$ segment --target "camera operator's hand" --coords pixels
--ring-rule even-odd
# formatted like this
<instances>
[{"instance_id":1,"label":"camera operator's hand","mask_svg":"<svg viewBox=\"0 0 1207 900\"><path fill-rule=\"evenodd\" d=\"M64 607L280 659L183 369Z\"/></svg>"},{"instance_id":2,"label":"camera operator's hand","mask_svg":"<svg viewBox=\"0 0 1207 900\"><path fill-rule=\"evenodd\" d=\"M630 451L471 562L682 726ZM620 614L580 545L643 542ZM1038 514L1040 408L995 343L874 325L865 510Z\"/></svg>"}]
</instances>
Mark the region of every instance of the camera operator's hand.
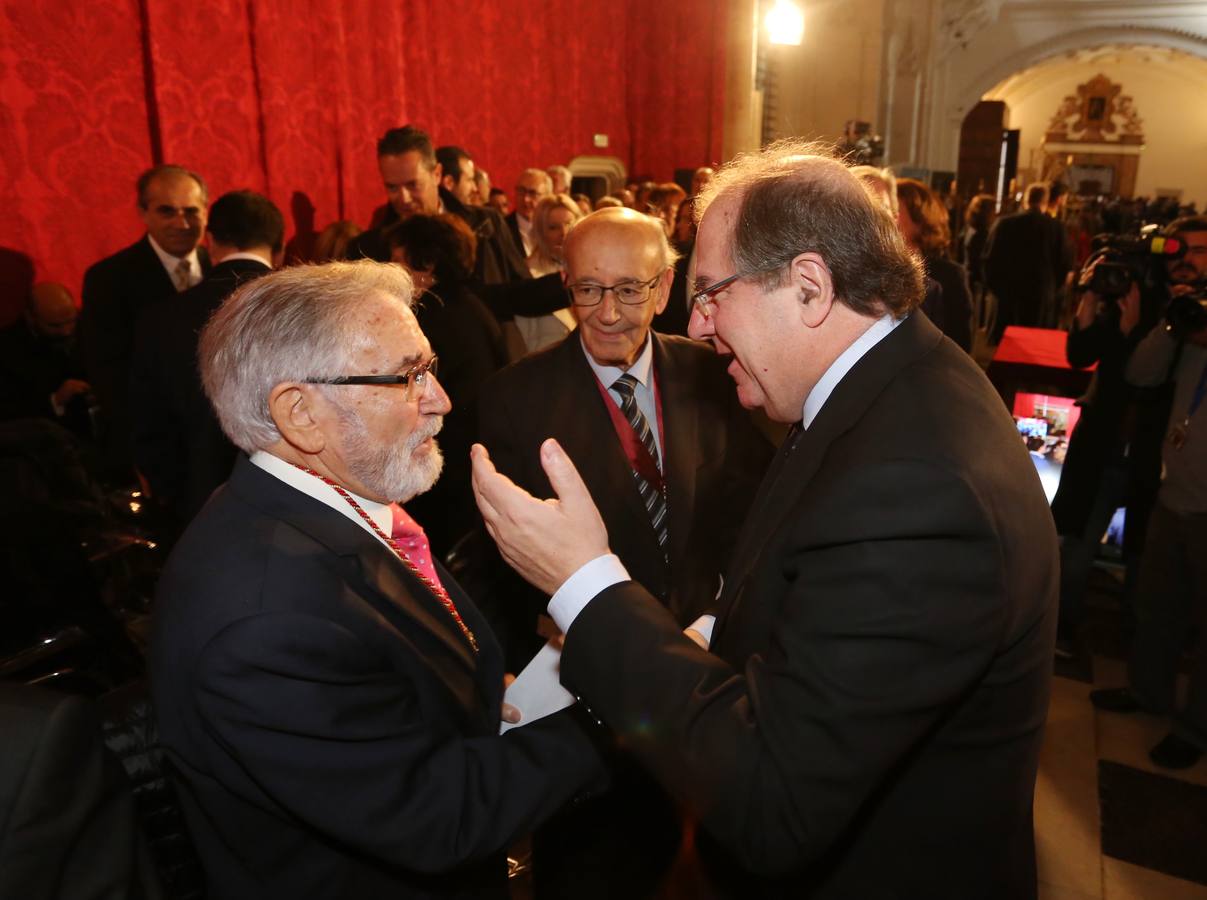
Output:
<instances>
[{"instance_id":1,"label":"camera operator's hand","mask_svg":"<svg viewBox=\"0 0 1207 900\"><path fill-rule=\"evenodd\" d=\"M1095 321L1102 299L1099 295L1087 289L1092 279L1093 273L1102 257L1095 257L1078 274L1076 287L1080 293L1080 299L1075 314L1076 325L1080 331L1090 327Z\"/></svg>"},{"instance_id":2,"label":"camera operator's hand","mask_svg":"<svg viewBox=\"0 0 1207 900\"><path fill-rule=\"evenodd\" d=\"M1120 311L1119 330L1125 337L1129 335L1139 322L1141 307L1140 294L1137 284L1133 282L1127 294L1117 301Z\"/></svg>"}]
</instances>

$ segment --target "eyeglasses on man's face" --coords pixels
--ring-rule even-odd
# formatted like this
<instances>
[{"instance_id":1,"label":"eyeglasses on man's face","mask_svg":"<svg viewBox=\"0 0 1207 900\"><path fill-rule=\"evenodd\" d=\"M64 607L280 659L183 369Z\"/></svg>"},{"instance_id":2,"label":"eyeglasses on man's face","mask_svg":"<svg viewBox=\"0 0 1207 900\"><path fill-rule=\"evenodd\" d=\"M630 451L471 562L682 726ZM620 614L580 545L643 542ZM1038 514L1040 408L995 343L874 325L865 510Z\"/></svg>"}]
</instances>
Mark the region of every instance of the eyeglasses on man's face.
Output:
<instances>
[{"instance_id":1,"label":"eyeglasses on man's face","mask_svg":"<svg viewBox=\"0 0 1207 900\"><path fill-rule=\"evenodd\" d=\"M660 273L648 281L627 280L611 285L605 285L589 282L577 282L567 285L574 306L587 307L595 306L602 302L604 294L611 291L619 303L632 306L643 304L649 297L652 290L662 278L664 274Z\"/></svg>"},{"instance_id":2,"label":"eyeglasses on man's face","mask_svg":"<svg viewBox=\"0 0 1207 900\"><path fill-rule=\"evenodd\" d=\"M350 375L325 378L309 378L304 381L308 384L339 385L400 385L405 387L405 399L409 402L422 398L430 381L436 379L438 359L435 355L427 361L414 366L402 373L391 375Z\"/></svg>"},{"instance_id":3,"label":"eyeglasses on man's face","mask_svg":"<svg viewBox=\"0 0 1207 900\"><path fill-rule=\"evenodd\" d=\"M742 277L743 273L736 273L694 292L692 296L692 303L705 319L711 318L716 296Z\"/></svg>"}]
</instances>

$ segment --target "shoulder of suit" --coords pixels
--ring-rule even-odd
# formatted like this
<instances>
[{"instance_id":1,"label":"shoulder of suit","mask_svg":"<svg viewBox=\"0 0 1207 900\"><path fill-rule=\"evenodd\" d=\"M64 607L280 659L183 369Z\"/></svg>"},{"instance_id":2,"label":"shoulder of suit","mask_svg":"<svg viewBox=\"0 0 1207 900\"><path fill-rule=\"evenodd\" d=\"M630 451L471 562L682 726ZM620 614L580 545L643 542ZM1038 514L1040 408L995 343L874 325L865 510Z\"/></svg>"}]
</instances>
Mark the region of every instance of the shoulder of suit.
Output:
<instances>
[{"instance_id":1,"label":"shoulder of suit","mask_svg":"<svg viewBox=\"0 0 1207 900\"><path fill-rule=\"evenodd\" d=\"M550 377L571 364L571 349L565 345L572 340L577 341L577 336L572 332L566 339L549 347L527 355L503 368L489 377L483 387L483 393L496 394L509 391L523 392L531 386L546 390L556 390L557 384Z\"/></svg>"},{"instance_id":2,"label":"shoulder of suit","mask_svg":"<svg viewBox=\"0 0 1207 900\"><path fill-rule=\"evenodd\" d=\"M155 265L161 266L145 235L142 238L91 265L86 271L84 278L108 275L131 266L145 264L152 260Z\"/></svg>"}]
</instances>

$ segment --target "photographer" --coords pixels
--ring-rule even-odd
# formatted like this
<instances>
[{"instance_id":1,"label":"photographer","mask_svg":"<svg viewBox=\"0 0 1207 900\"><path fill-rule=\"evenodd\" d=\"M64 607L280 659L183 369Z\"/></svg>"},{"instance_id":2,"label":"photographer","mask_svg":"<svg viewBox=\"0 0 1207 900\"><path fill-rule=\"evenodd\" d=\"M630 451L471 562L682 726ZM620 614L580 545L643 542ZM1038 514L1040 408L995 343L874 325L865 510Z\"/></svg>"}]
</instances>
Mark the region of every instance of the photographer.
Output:
<instances>
[{"instance_id":1,"label":"photographer","mask_svg":"<svg viewBox=\"0 0 1207 900\"><path fill-rule=\"evenodd\" d=\"M1202 402L1207 391L1207 217L1180 219L1167 228L1186 244L1185 255L1167 263L1170 300L1165 321L1138 344L1125 367L1128 382L1144 389L1173 381L1173 400L1161 449L1165 472L1148 527L1149 531L1138 579L1137 627L1129 670L1129 687L1092 692L1091 699L1098 708L1118 712L1147 711L1163 715L1174 711L1176 677L1184 643L1194 624L1207 625L1207 417ZM1207 654L1200 652L1191 669L1188 703L1176 719L1174 730L1149 752L1154 763L1167 768L1187 768L1197 762L1207 748Z\"/></svg>"},{"instance_id":2,"label":"photographer","mask_svg":"<svg viewBox=\"0 0 1207 900\"><path fill-rule=\"evenodd\" d=\"M1170 299L1170 285L1182 260L1161 261L1148 249L1138 253L1139 239L1118 239L1093 255L1078 277L1080 300L1065 344L1069 365L1081 369L1097 364L1090 387L1079 403L1083 413L1072 435L1059 488L1051 506L1061 540L1061 602L1058 653L1070 649L1082 616L1083 599L1091 567L1102 537L1118 507L1128 507L1123 549L1127 573L1125 593L1130 597L1144 542L1145 525L1160 481L1160 441L1167 416L1168 390L1162 387L1137 389L1126 384L1124 371L1132 352L1159 320Z\"/></svg>"}]
</instances>

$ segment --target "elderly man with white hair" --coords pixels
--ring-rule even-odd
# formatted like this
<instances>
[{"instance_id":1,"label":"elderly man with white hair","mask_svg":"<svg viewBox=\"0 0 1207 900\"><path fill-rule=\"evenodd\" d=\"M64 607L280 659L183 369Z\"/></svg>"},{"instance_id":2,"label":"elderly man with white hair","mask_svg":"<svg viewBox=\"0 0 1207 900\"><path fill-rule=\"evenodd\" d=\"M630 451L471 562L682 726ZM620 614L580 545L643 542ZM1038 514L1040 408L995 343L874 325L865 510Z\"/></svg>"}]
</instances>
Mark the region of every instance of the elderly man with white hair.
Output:
<instances>
[{"instance_id":1,"label":"elderly man with white hair","mask_svg":"<svg viewBox=\"0 0 1207 900\"><path fill-rule=\"evenodd\" d=\"M402 268L365 261L288 269L247 284L226 301L202 333L199 356L204 386L227 436L243 450L229 482L214 495L177 544L160 582L152 658L153 688L163 744L176 772L188 822L214 897L505 897L507 873L503 848L561 806L602 771L591 737L569 710L499 736L503 670L500 649L476 607L430 553L423 530L400 505L436 482L443 462L435 438L450 404L436 377L436 359L412 312L412 283Z\"/></svg>"}]
</instances>

